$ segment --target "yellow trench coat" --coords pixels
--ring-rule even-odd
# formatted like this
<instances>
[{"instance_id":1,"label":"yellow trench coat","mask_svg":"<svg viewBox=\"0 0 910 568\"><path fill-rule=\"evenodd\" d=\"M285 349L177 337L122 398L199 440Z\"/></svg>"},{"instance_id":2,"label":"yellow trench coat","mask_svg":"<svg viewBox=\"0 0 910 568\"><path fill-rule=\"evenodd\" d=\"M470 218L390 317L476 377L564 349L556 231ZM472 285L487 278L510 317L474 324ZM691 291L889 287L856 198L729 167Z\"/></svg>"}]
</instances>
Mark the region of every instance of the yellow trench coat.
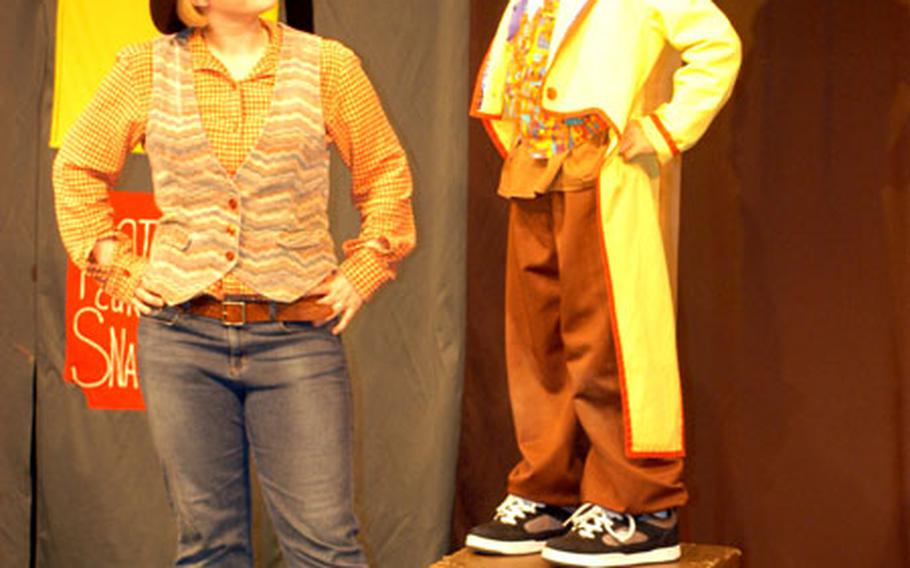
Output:
<instances>
[{"instance_id":1,"label":"yellow trench coat","mask_svg":"<svg viewBox=\"0 0 910 568\"><path fill-rule=\"evenodd\" d=\"M676 457L685 454L682 401L676 345L674 295L676 244L676 204L678 196L678 154L696 143L729 96L741 62L741 46L738 36L723 13L709 0L561 0L543 90L545 111L567 117L596 113L619 135L631 121L637 121L658 153L626 162L617 156L618 136L613 136L599 180L599 207L606 279L613 298L613 321L623 398L626 454L632 457ZM503 155L511 148L517 132L514 122L502 118L506 70L510 59L509 25L519 0L510 1L480 71L471 110L472 116L482 118L493 141Z\"/></svg>"}]
</instances>

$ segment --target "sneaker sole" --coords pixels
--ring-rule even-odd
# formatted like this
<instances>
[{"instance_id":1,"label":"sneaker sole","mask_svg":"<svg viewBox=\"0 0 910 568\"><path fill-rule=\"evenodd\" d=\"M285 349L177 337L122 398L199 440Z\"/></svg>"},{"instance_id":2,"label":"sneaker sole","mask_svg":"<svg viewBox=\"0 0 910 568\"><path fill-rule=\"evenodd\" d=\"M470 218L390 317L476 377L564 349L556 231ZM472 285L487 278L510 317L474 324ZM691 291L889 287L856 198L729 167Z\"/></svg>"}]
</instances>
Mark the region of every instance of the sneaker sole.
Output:
<instances>
[{"instance_id":1,"label":"sneaker sole","mask_svg":"<svg viewBox=\"0 0 910 568\"><path fill-rule=\"evenodd\" d=\"M588 567L594 568L628 566L657 563L672 562L681 558L681 549L679 545L644 552L627 554L619 553L593 554L573 553L551 548L544 548L541 553L542 558L553 563L564 565Z\"/></svg>"},{"instance_id":2,"label":"sneaker sole","mask_svg":"<svg viewBox=\"0 0 910 568\"><path fill-rule=\"evenodd\" d=\"M540 553L546 545L545 541L528 540L522 541L502 541L481 537L474 535L468 535L464 544L469 548L482 552L506 555L527 555Z\"/></svg>"}]
</instances>

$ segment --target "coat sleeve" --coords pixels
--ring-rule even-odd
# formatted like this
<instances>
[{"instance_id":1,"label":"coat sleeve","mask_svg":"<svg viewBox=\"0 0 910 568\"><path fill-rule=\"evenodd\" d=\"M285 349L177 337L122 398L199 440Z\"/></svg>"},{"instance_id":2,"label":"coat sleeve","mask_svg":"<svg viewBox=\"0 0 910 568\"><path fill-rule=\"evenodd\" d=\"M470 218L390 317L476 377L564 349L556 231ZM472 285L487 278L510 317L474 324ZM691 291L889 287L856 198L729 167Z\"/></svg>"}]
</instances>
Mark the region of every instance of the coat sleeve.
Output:
<instances>
[{"instance_id":1,"label":"coat sleeve","mask_svg":"<svg viewBox=\"0 0 910 568\"><path fill-rule=\"evenodd\" d=\"M711 0L649 0L651 8L649 23L681 54L683 65L673 76L673 95L670 101L662 105L641 122L645 134L656 150L661 162L665 162L694 145L705 132L730 95L741 64L741 41L729 21Z\"/></svg>"}]
</instances>

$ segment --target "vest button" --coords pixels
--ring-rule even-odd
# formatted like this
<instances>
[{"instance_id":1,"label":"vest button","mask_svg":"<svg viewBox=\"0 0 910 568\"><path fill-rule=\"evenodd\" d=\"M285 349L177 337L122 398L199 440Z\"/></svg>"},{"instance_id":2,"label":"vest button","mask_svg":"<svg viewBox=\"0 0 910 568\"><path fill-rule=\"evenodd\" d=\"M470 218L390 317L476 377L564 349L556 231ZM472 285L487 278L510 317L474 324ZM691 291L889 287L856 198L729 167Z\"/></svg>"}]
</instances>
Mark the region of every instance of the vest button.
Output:
<instances>
[{"instance_id":1,"label":"vest button","mask_svg":"<svg viewBox=\"0 0 910 568\"><path fill-rule=\"evenodd\" d=\"M235 210L236 210L238 206L238 201L234 198L230 198L228 202L230 209Z\"/></svg>"},{"instance_id":2,"label":"vest button","mask_svg":"<svg viewBox=\"0 0 910 568\"><path fill-rule=\"evenodd\" d=\"M225 253L225 257L227 260L233 262L236 257L235 253L233 251L229 251Z\"/></svg>"},{"instance_id":3,"label":"vest button","mask_svg":"<svg viewBox=\"0 0 910 568\"><path fill-rule=\"evenodd\" d=\"M546 95L549 100L554 100L557 98L558 94L557 90L553 87L549 87L546 91Z\"/></svg>"}]
</instances>

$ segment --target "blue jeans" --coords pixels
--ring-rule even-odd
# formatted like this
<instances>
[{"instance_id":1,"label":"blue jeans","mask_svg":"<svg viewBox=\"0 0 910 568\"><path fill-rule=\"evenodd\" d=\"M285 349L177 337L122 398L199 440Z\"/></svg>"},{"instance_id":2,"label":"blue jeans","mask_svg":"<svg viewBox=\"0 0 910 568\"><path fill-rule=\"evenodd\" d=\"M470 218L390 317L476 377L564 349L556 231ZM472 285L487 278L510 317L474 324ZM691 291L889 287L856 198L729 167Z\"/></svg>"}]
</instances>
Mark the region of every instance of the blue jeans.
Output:
<instances>
[{"instance_id":1,"label":"blue jeans","mask_svg":"<svg viewBox=\"0 0 910 568\"><path fill-rule=\"evenodd\" d=\"M215 319L196 317L169 306L139 320L138 363L152 436L163 467L167 490L178 524L177 566L252 567L250 512L249 455L252 450L262 491L288 567L366 566L352 504L350 386L341 341L326 328L317 328L306 322L269 322L227 328Z\"/></svg>"}]
</instances>

